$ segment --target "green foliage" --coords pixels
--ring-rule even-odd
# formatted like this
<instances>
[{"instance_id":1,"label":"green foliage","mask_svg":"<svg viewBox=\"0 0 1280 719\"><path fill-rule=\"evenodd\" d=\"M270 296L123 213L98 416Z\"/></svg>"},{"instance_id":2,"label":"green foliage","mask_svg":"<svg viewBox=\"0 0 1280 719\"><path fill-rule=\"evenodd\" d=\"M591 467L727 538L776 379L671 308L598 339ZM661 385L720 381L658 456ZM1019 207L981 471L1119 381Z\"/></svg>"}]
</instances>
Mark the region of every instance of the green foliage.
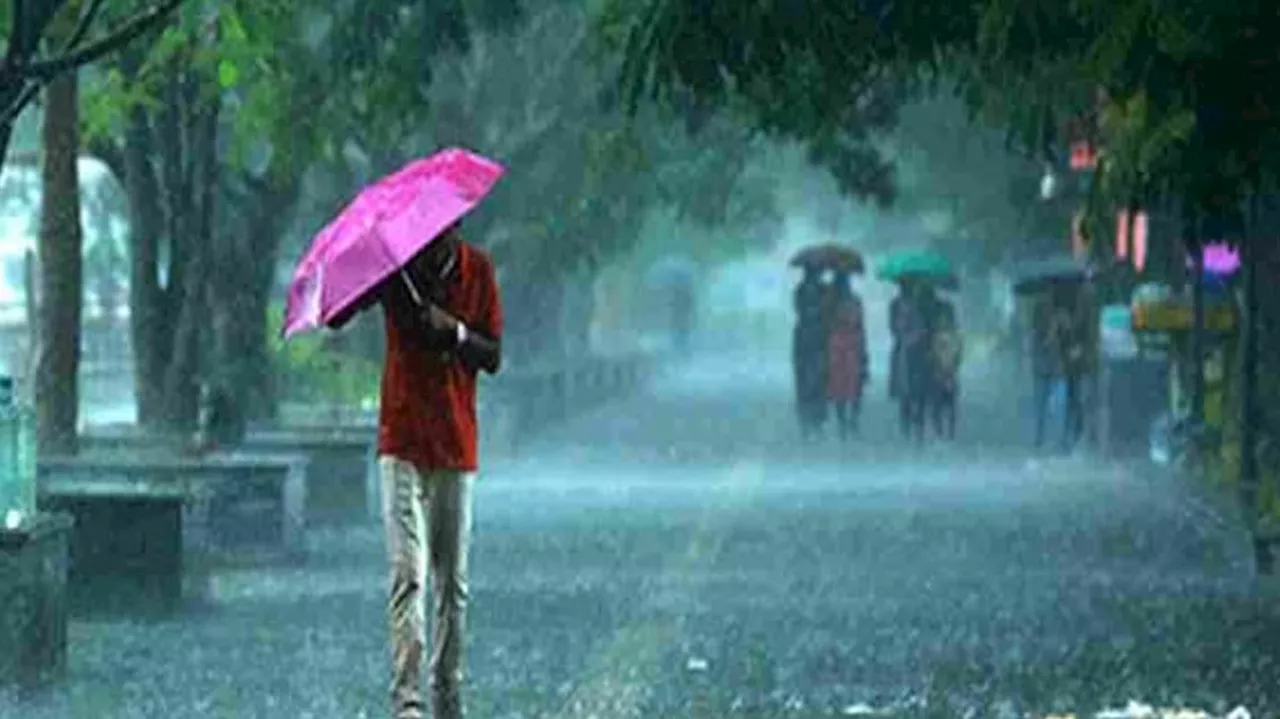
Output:
<instances>
[{"instance_id":1,"label":"green foliage","mask_svg":"<svg viewBox=\"0 0 1280 719\"><path fill-rule=\"evenodd\" d=\"M1157 0L1038 2L1034 0L923 0L907 3L766 0L754 3L653 0L638 2L604 2L597 15L601 34L627 54L619 81L628 100L692 93L698 102L724 104L738 99L761 128L807 141L852 194L882 198L885 173L870 137L892 125L893 116L866 112L859 99L886 92L885 108L896 107L894 86L920 90L920 78L948 78L960 81L973 107L1009 128L1010 139L1033 154L1059 154L1070 120L1096 120L1098 88L1123 105L1144 94L1145 118L1116 141L1124 145L1105 170L1119 174L1107 186L1141 194L1159 191L1194 195L1201 204L1222 204L1245 185L1275 180L1280 148L1272 129L1280 97L1273 38L1280 32L1280 19L1266 2L1225 3L1194 0L1174 6ZM1152 137L1133 140L1132 132Z\"/></svg>"},{"instance_id":2,"label":"green foliage","mask_svg":"<svg viewBox=\"0 0 1280 719\"><path fill-rule=\"evenodd\" d=\"M735 107L749 122L773 136L797 139L807 143L812 161L829 170L847 195L891 204L895 197L893 170L881 154L878 141L896 122L896 109L921 76L917 68L937 65L941 48L972 36L968 8L963 4L827 0L700 3L662 0L635 3L619 0L600 7L596 20L602 34L626 55L620 76L621 92L633 110L643 98L682 102L696 119L709 105Z\"/></svg>"},{"instance_id":3,"label":"green foliage","mask_svg":"<svg viewBox=\"0 0 1280 719\"><path fill-rule=\"evenodd\" d=\"M1120 3L1085 0L1070 4L1035 3L1030 0L992 0L987 3L981 53L984 68L1000 67L1029 78L1049 61L1068 67L1085 87L1105 91L1101 142L1110 156L1102 171L1113 174L1109 187L1137 197L1166 192L1192 198L1204 207L1229 205L1248 187L1274 180L1277 168L1271 108L1280 107L1280 90L1272 80L1278 67L1271 39L1280 28L1280 18L1264 2L1227 3L1193 0L1173 6L1153 0L1126 0ZM1077 96L1072 111L1091 116L1099 108Z\"/></svg>"},{"instance_id":4,"label":"green foliage","mask_svg":"<svg viewBox=\"0 0 1280 719\"><path fill-rule=\"evenodd\" d=\"M320 335L301 336L286 342L280 338L284 305L275 302L269 314L267 340L275 372L280 381L282 399L323 404L337 404L355 407L371 404L378 396L381 368L378 363L365 357L334 351L326 347L326 340Z\"/></svg>"},{"instance_id":5,"label":"green foliage","mask_svg":"<svg viewBox=\"0 0 1280 719\"><path fill-rule=\"evenodd\" d=\"M1141 197L1149 194L1149 189L1160 185L1165 177L1177 171L1182 153L1189 151L1195 124L1195 115L1190 109L1172 113L1165 117L1155 117L1146 93L1141 91L1127 100L1111 103L1103 113L1101 124L1108 145L1101 180L1109 195L1116 197Z\"/></svg>"},{"instance_id":6,"label":"green foliage","mask_svg":"<svg viewBox=\"0 0 1280 719\"><path fill-rule=\"evenodd\" d=\"M737 181L756 147L751 132L727 113L710 114L695 133L682 126L681 118L663 108L650 107L630 117L609 98L617 62L593 39L588 22L578 7L553 1L529 4L528 21L509 31L475 33L468 51L440 61L434 73L432 106L422 116L418 130L399 143L398 161L431 148L456 144L472 147L507 164L511 171L466 227L470 236L487 246L501 266L520 277L552 282L582 270L595 269L629 253L640 237L648 215L670 208L690 223L712 225L727 222L736 201ZM377 144L363 136L360 143L370 155L379 154Z\"/></svg>"},{"instance_id":7,"label":"green foliage","mask_svg":"<svg viewBox=\"0 0 1280 719\"><path fill-rule=\"evenodd\" d=\"M962 100L949 93L916 101L906 104L894 136L893 156L901 192L897 212L907 218L931 215L947 218L949 227L936 238L934 246L944 251L954 251L956 256L1000 262L1009 250L1027 241L1058 233L1066 222L1065 218L1053 218L1056 223L1047 231L1041 225L1046 209L1038 196L1043 165L1007 147L1002 129L979 118L968 117Z\"/></svg>"}]
</instances>

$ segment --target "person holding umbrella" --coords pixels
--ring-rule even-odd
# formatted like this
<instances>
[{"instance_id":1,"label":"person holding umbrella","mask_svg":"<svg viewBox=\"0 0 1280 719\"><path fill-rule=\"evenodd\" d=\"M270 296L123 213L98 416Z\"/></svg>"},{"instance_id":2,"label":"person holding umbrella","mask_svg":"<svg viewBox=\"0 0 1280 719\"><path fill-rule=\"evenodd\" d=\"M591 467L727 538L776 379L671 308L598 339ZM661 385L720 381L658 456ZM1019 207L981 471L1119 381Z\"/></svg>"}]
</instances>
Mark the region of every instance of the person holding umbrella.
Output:
<instances>
[{"instance_id":1,"label":"person holding umbrella","mask_svg":"<svg viewBox=\"0 0 1280 719\"><path fill-rule=\"evenodd\" d=\"M1015 292L1033 297L1031 332L1032 396L1035 428L1034 443L1037 448L1044 445L1049 417L1056 393L1061 399L1064 423L1061 444L1063 451L1070 451L1084 432L1083 379L1088 370L1087 314L1083 307L1083 294L1092 276L1092 267L1072 257L1054 257L1025 264L1017 270L1018 278L1014 285Z\"/></svg>"},{"instance_id":2,"label":"person holding umbrella","mask_svg":"<svg viewBox=\"0 0 1280 719\"><path fill-rule=\"evenodd\" d=\"M890 395L899 402L901 428L904 436L923 441L928 412L935 395L934 388L933 331L940 300L935 292L938 287L954 289L958 283L949 259L931 250L894 252L882 260L878 273L881 279L898 283L899 293L890 304L889 321L893 344Z\"/></svg>"},{"instance_id":3,"label":"person holding umbrella","mask_svg":"<svg viewBox=\"0 0 1280 719\"><path fill-rule=\"evenodd\" d=\"M814 264L802 264L802 280L794 291L793 302L796 318L792 339L792 359L795 387L797 412L802 439L811 439L820 432L826 419L827 359L827 328L825 308L825 290L821 281L823 270L822 266Z\"/></svg>"},{"instance_id":4,"label":"person holding umbrella","mask_svg":"<svg viewBox=\"0 0 1280 719\"><path fill-rule=\"evenodd\" d=\"M832 378L832 350L830 342L832 325L832 294L822 281L824 274L830 271L845 274L845 285L848 290L847 275L862 268L861 256L849 248L834 242L804 247L789 261L792 266L801 268L803 276L795 291L793 300L796 319L793 335L792 359L795 378L796 398L802 437L808 439L816 436L826 423ZM841 403L848 415L849 394L845 378L840 379ZM860 391L860 382L851 389Z\"/></svg>"},{"instance_id":5,"label":"person holding umbrella","mask_svg":"<svg viewBox=\"0 0 1280 719\"><path fill-rule=\"evenodd\" d=\"M963 352L963 341L954 306L947 300L939 299L931 335L931 353L933 372L931 405L935 431L941 437L950 440L955 440L958 419L960 391L959 376Z\"/></svg>"},{"instance_id":6,"label":"person holding umbrella","mask_svg":"<svg viewBox=\"0 0 1280 719\"><path fill-rule=\"evenodd\" d=\"M863 307L861 299L851 287L852 275L863 270L860 256L850 254L832 265L833 278L827 288L828 297L825 311L827 316L827 400L834 409L841 440L848 440L858 432L861 399L869 374L869 365Z\"/></svg>"},{"instance_id":7,"label":"person holding umbrella","mask_svg":"<svg viewBox=\"0 0 1280 719\"><path fill-rule=\"evenodd\" d=\"M504 170L494 162L462 150L449 150L413 164L369 188L318 236L296 270L286 308L285 336L320 327L340 328L358 313L377 304L383 306L387 347L382 381L377 446L382 483L382 505L391 572L388 608L393 662L391 696L396 719L422 719L427 713L419 687L426 655L434 719L461 719L464 629L468 598L468 558L472 518L472 488L477 468L476 390L478 373L496 374L501 365L502 310L493 264L483 252L463 240L457 223L487 194ZM429 567L434 610L430 652L426 653L426 588Z\"/></svg>"}]
</instances>

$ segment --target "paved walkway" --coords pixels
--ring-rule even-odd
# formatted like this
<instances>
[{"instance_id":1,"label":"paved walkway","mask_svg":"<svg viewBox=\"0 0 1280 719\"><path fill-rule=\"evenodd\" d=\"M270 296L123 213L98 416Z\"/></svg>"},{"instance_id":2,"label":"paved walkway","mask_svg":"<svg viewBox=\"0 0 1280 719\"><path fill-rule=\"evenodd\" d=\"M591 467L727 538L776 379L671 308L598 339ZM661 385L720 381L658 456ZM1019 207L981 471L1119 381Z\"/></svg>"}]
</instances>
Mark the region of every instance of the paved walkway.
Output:
<instances>
[{"instance_id":1,"label":"paved walkway","mask_svg":"<svg viewBox=\"0 0 1280 719\"><path fill-rule=\"evenodd\" d=\"M665 378L643 397L602 409L546 436L515 459L491 463L479 489L470 660L472 717L818 717L884 709L896 716L1011 717L1143 702L1204 708L1222 714L1242 704L1259 716L1280 715L1280 603L1262 598L1249 579L1236 541L1187 513L1173 488L1080 459L1037 460L1018 447L1001 383L973 384L961 444L920 448L897 442L889 408L879 399L867 406L864 438L849 447L796 443L785 366L775 358L724 357L699 360ZM36 719L158 717L385 717L384 561L377 527L314 534L315 558L304 568L243 571L218 576L214 607L164 624L78 623L72 627L71 682L55 696L21 709L0 702L0 716Z\"/></svg>"}]
</instances>

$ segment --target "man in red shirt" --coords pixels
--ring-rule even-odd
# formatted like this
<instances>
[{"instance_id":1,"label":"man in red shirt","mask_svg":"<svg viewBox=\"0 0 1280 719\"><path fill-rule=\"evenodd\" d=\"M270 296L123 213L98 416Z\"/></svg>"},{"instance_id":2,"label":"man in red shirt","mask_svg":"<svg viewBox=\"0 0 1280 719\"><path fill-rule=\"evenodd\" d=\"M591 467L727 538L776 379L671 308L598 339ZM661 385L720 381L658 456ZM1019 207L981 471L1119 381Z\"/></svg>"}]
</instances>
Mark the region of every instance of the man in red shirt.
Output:
<instances>
[{"instance_id":1,"label":"man in red shirt","mask_svg":"<svg viewBox=\"0 0 1280 719\"><path fill-rule=\"evenodd\" d=\"M425 716L420 684L426 625L424 589L429 561L434 607L429 674L434 719L458 719L462 716L463 638L467 597L467 561L471 520L471 489L477 467L476 385L478 372L497 373L501 359L502 312L493 265L487 255L463 241L456 226L432 242L401 274L391 277L364 305L380 302L384 311L387 346L381 389L378 446L387 541L391 567L389 614L393 660L392 698L396 719L420 719Z\"/></svg>"}]
</instances>

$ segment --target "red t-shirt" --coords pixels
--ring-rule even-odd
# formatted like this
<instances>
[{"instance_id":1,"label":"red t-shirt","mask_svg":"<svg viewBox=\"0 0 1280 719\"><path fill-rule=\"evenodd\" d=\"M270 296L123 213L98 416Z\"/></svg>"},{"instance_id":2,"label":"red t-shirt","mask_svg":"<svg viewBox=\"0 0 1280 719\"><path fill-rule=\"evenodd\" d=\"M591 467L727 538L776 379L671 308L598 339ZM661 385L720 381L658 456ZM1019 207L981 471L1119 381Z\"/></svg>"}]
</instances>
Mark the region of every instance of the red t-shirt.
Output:
<instances>
[{"instance_id":1,"label":"red t-shirt","mask_svg":"<svg viewBox=\"0 0 1280 719\"><path fill-rule=\"evenodd\" d=\"M391 455L426 469L473 471L477 469L476 371L465 366L454 352L427 346L427 330L402 282L392 277L382 297L386 331L386 357L382 380L378 440L379 455ZM448 282L440 306L473 331L499 341L502 330L502 312L492 260L481 251L461 242L456 267Z\"/></svg>"}]
</instances>

